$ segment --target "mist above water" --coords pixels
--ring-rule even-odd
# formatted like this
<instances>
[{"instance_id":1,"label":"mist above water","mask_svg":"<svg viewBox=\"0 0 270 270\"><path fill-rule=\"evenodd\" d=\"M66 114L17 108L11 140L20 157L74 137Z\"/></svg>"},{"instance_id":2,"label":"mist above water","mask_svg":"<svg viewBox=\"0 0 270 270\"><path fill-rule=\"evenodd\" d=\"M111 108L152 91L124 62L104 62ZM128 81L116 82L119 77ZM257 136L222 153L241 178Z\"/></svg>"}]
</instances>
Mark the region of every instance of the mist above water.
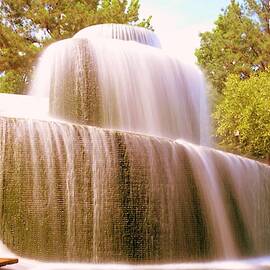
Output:
<instances>
[{"instance_id":1,"label":"mist above water","mask_svg":"<svg viewBox=\"0 0 270 270\"><path fill-rule=\"evenodd\" d=\"M35 118L38 119L48 119L49 117L49 100L48 98L28 96L24 95L1 94L0 95L0 116L13 117Z\"/></svg>"}]
</instances>

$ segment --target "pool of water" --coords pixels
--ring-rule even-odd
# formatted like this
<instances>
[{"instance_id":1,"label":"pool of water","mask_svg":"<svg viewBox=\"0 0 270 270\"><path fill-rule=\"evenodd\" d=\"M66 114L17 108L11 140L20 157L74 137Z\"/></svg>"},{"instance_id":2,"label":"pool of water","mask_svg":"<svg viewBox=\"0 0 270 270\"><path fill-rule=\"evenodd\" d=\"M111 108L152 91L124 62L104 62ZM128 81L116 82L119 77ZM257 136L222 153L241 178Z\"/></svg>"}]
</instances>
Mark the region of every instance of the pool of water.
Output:
<instances>
[{"instance_id":1,"label":"pool of water","mask_svg":"<svg viewBox=\"0 0 270 270\"><path fill-rule=\"evenodd\" d=\"M270 269L270 257L264 257L251 259L247 260L231 261L220 261L204 263L192 263L170 264L148 265L135 265L113 264L94 264L72 263L55 263L35 261L30 259L24 258L19 258L19 262L18 264L8 266L2 269L9 270L241 270L265 270ZM0 256L5 257L18 258L15 254L14 254L0 241Z\"/></svg>"}]
</instances>

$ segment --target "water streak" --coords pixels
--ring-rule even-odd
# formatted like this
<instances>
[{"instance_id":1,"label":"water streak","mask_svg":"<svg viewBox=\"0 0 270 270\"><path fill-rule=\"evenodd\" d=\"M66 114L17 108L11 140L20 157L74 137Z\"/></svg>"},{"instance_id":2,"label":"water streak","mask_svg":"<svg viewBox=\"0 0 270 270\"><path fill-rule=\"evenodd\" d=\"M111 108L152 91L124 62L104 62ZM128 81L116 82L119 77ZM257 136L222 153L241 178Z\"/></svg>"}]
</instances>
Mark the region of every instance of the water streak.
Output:
<instances>
[{"instance_id":1,"label":"water streak","mask_svg":"<svg viewBox=\"0 0 270 270\"><path fill-rule=\"evenodd\" d=\"M159 48L161 47L160 41L153 31L148 30L144 28L129 25L109 24L102 24L88 27L83 29L73 36L79 38L87 38L94 39L102 37L109 39L118 39L128 41L135 41L147 45Z\"/></svg>"}]
</instances>

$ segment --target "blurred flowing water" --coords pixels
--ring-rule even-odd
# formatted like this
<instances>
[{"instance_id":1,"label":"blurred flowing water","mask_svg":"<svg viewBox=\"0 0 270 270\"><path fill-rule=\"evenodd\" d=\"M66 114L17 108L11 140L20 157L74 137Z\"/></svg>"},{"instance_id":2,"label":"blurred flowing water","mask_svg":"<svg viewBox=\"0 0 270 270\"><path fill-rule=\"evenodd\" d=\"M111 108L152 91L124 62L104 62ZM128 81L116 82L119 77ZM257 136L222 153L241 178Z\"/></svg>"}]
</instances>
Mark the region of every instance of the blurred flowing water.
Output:
<instances>
[{"instance_id":1,"label":"blurred flowing water","mask_svg":"<svg viewBox=\"0 0 270 270\"><path fill-rule=\"evenodd\" d=\"M73 38L55 43L46 49L40 59L29 97L0 95L0 240L0 254L4 256L21 256L21 263L7 269L196 269L265 269L269 268L270 232L269 208L270 200L270 168L258 162L210 148L209 121L203 76L196 68L184 66L177 60L167 55L159 48L160 44L154 33L137 27L114 25L103 25L83 29ZM9 106L15 103L19 104L11 111Z\"/></svg>"},{"instance_id":2,"label":"blurred flowing water","mask_svg":"<svg viewBox=\"0 0 270 270\"><path fill-rule=\"evenodd\" d=\"M73 38L54 43L44 52L39 64L30 94L42 97L50 98L50 114L55 117L77 123L129 131L135 131L157 136L172 138L182 138L200 144L209 145L209 119L203 77L199 70L193 67L185 67L177 60L170 57L159 49L132 41L110 40L103 38L85 39L82 34L91 32L91 26L89 31L84 30Z\"/></svg>"}]
</instances>

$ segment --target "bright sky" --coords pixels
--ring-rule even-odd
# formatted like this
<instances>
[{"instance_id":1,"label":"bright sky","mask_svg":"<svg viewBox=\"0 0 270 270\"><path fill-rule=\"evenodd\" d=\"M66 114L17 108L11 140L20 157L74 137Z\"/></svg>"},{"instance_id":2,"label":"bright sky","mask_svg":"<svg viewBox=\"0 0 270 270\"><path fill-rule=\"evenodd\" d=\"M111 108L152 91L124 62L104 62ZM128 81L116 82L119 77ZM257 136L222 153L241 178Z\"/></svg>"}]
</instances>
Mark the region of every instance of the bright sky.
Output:
<instances>
[{"instance_id":1,"label":"bright sky","mask_svg":"<svg viewBox=\"0 0 270 270\"><path fill-rule=\"evenodd\" d=\"M196 62L196 59L194 55L195 48L200 45L199 33L212 29L215 21L221 12L221 9L227 7L231 0L153 0L140 0L141 6L141 13L142 17L146 17L149 15L153 15L152 23L156 33L159 37L161 41L163 49L178 56L183 62Z\"/></svg>"}]
</instances>

